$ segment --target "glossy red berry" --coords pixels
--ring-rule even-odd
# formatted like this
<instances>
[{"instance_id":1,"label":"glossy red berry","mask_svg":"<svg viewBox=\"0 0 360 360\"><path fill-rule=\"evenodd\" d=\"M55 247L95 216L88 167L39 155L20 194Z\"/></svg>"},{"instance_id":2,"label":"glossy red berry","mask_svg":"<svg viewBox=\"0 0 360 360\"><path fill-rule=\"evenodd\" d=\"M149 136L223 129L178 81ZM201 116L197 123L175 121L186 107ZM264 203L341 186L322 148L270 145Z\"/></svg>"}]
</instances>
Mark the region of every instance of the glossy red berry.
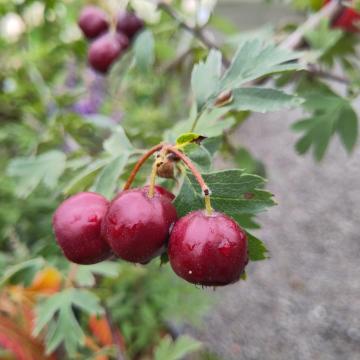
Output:
<instances>
[{"instance_id":1,"label":"glossy red berry","mask_svg":"<svg viewBox=\"0 0 360 360\"><path fill-rule=\"evenodd\" d=\"M99 194L88 192L84 192L73 196L64 201L57 209L53 217L53 227L56 239L66 257L72 262L80 264L91 264L99 262L107 258L111 252L109 246L103 239L101 235L101 227L103 219L110 203L104 197Z\"/></svg>"},{"instance_id":2,"label":"glossy red berry","mask_svg":"<svg viewBox=\"0 0 360 360\"><path fill-rule=\"evenodd\" d=\"M108 19L106 13L99 8L95 6L85 6L81 12L79 17L78 24L85 36L89 39L93 39L108 31L109 25Z\"/></svg>"},{"instance_id":3,"label":"glossy red berry","mask_svg":"<svg viewBox=\"0 0 360 360\"><path fill-rule=\"evenodd\" d=\"M122 33L126 35L129 39L131 39L144 27L144 23L143 20L136 16L134 13L130 12L121 12L118 16L116 28L119 33Z\"/></svg>"},{"instance_id":4,"label":"glossy red berry","mask_svg":"<svg viewBox=\"0 0 360 360\"><path fill-rule=\"evenodd\" d=\"M156 185L155 186L155 192L159 194L160 195L164 196L170 200L171 201L173 201L175 199L175 195L163 187ZM146 191L150 190L149 189L149 186L145 186L143 189Z\"/></svg>"},{"instance_id":5,"label":"glossy red berry","mask_svg":"<svg viewBox=\"0 0 360 360\"><path fill-rule=\"evenodd\" d=\"M107 33L94 41L91 45L89 49L88 56L88 60L92 68L97 71L101 73L106 73L117 58L121 56L128 46L128 40L126 36L122 34L117 34Z\"/></svg>"},{"instance_id":6,"label":"glossy red berry","mask_svg":"<svg viewBox=\"0 0 360 360\"><path fill-rule=\"evenodd\" d=\"M124 191L117 196L112 202L105 217L103 224L103 235L108 242L113 252L121 258L130 262L145 263L152 259L156 253L158 253L168 239L170 226L176 221L177 217L176 210L168 197L160 194L156 190L153 198L148 197L147 189L142 188Z\"/></svg>"},{"instance_id":7,"label":"glossy red berry","mask_svg":"<svg viewBox=\"0 0 360 360\"><path fill-rule=\"evenodd\" d=\"M245 232L240 228L236 222L224 214L215 212L210 216L206 214L204 210L199 210L190 213L178 220L173 229L169 240L168 253L171 266L177 275L191 283L207 286L218 286L230 284L238 281L245 268L248 260L247 247L247 240Z\"/></svg>"}]
</instances>

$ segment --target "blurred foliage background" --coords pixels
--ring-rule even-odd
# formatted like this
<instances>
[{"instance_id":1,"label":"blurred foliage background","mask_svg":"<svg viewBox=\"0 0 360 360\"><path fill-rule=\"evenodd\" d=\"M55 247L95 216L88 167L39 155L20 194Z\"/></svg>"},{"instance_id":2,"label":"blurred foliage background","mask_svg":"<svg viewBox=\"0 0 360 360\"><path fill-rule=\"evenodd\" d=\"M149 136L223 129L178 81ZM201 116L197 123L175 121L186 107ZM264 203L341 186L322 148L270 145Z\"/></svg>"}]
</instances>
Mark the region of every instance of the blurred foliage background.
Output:
<instances>
[{"instance_id":1,"label":"blurred foliage background","mask_svg":"<svg viewBox=\"0 0 360 360\"><path fill-rule=\"evenodd\" d=\"M65 284L72 271L56 244L51 229L51 217L61 198L100 183L103 169L115 160L122 166L119 182L109 184L109 197L122 185L137 157L147 148L171 136L171 131L177 122L187 118L192 104L192 95L188 89L192 66L209 52L185 31L178 31L178 24L166 14L160 16L154 8L146 8L147 27L155 39L153 57L144 55L141 46L137 46L114 66L108 76L103 77L90 70L86 61L87 45L77 25L78 14L87 1L65 0L0 0L1 34L0 51L0 269L3 274L0 311L12 317L19 326L12 328L0 315L0 328L7 340L0 343L5 348L3 357L16 353L20 359L50 358L50 353L57 348L56 358L63 359L70 354L70 358L102 359L119 358L118 348L130 359L153 358L159 360L179 359L202 346L197 341L185 336L178 338L180 325L186 322L196 325L211 303L211 296L180 280L166 267L159 267L159 260L143 268L120 262L107 262L91 267L80 267L73 281L81 290L66 293L66 302L57 292L61 284ZM319 31L308 34L308 42L316 51L315 60L329 67L340 63L352 80L344 97L331 91L331 87L303 72L294 79L287 75L276 77L278 87L293 82L298 93L308 101L304 107L324 130L323 118L333 116L332 110L325 112L320 100L326 96L338 105L350 121L345 131L335 127L350 153L357 139L357 119L350 105L359 92L358 63L352 57L358 40L356 36L332 29L325 23ZM225 37L224 52L232 55L241 36L236 25L216 13L209 19L215 2L207 1L199 18ZM225 139L216 146L223 158L254 173L265 174L265 166L244 148L230 143ZM315 157L319 160L323 157L328 143L335 130L323 135L306 127L309 123L304 120L295 125L296 130L308 134L296 145L300 154L308 151L311 145L315 145ZM85 312L99 314L92 321L80 311L60 325L60 333L55 332L57 318L47 318L50 311L67 313L83 298ZM190 22L195 21L190 2L173 1L172 5L181 10ZM321 2L298 0L291 3L299 9L307 11L318 10ZM35 344L31 334L36 310L38 318L35 332L39 334L48 325L48 332ZM248 110L231 113L235 126L239 126L249 115ZM94 2L111 13L119 5L114 1L98 1ZM262 34L269 37L274 36L274 29L265 29L246 35L250 38ZM316 104L306 97L310 87L321 98ZM137 181L143 184L150 167L145 167ZM105 305L111 313L111 323L98 304ZM216 359L204 350L198 358ZM294 30L296 25L285 25L282 31ZM19 347L28 350L28 355L20 355ZM138 8L145 4L138 1Z\"/></svg>"}]
</instances>

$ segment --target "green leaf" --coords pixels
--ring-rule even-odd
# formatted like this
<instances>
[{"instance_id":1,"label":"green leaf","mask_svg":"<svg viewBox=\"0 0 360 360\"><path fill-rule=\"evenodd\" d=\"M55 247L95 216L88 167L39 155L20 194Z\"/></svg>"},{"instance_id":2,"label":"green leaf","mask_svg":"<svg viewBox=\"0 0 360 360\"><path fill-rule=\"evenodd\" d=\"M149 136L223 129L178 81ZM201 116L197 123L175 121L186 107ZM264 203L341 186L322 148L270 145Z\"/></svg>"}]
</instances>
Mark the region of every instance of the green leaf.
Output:
<instances>
[{"instance_id":1,"label":"green leaf","mask_svg":"<svg viewBox=\"0 0 360 360\"><path fill-rule=\"evenodd\" d=\"M114 130L112 134L108 139L104 141L103 146L104 150L114 157L120 156L126 153L130 152L134 150L133 146L126 135L124 130L122 126L118 125Z\"/></svg>"},{"instance_id":2,"label":"green leaf","mask_svg":"<svg viewBox=\"0 0 360 360\"><path fill-rule=\"evenodd\" d=\"M302 119L293 125L294 130L303 132L303 136L298 141L295 146L297 151L301 154L305 153L312 148L313 150L315 159L319 161L323 158L330 141L334 134L338 134L348 153L354 149L358 136L358 122L356 113L347 99L341 97L330 90L326 85L322 84L318 86L305 87L301 89L303 96L306 100L304 104L305 108L313 114L308 118Z\"/></svg>"},{"instance_id":3,"label":"green leaf","mask_svg":"<svg viewBox=\"0 0 360 360\"><path fill-rule=\"evenodd\" d=\"M268 258L268 251L264 243L253 235L248 232L247 233L248 245L248 249L249 259L252 261L257 261L264 260Z\"/></svg>"},{"instance_id":4,"label":"green leaf","mask_svg":"<svg viewBox=\"0 0 360 360\"><path fill-rule=\"evenodd\" d=\"M202 174L205 181L209 187L212 193L211 198L213 208L217 211L223 212L234 218L240 214L254 214L262 211L271 206L275 205L272 194L266 191L257 189L263 185L265 180L257 175L246 174L241 170L226 170L224 171L213 172L206 174ZM175 200L175 204L179 216L183 216L191 211L204 208L204 201L200 187L192 174L187 173L179 194Z\"/></svg>"},{"instance_id":5,"label":"green leaf","mask_svg":"<svg viewBox=\"0 0 360 360\"><path fill-rule=\"evenodd\" d=\"M330 28L328 19L324 19L316 29L305 33L305 38L310 45L312 49L320 50L319 56L322 55L336 45L338 41L342 38L343 34L343 30Z\"/></svg>"},{"instance_id":6,"label":"green leaf","mask_svg":"<svg viewBox=\"0 0 360 360\"><path fill-rule=\"evenodd\" d=\"M43 266L45 262L43 258L34 258L14 265L7 268L3 275L2 276L0 282L0 288L4 285L19 273L24 271L28 272L33 270L37 270L42 266Z\"/></svg>"},{"instance_id":7,"label":"green leaf","mask_svg":"<svg viewBox=\"0 0 360 360\"><path fill-rule=\"evenodd\" d=\"M229 110L225 108L219 108L217 109L213 109L210 111L204 111L202 115L199 118L194 129L193 130L205 137L216 137L222 135L223 131L230 128L235 124L235 120L233 118L229 117L224 118L224 116Z\"/></svg>"},{"instance_id":8,"label":"green leaf","mask_svg":"<svg viewBox=\"0 0 360 360\"><path fill-rule=\"evenodd\" d=\"M97 159L91 163L87 166L74 177L67 185L63 190L63 193L67 195L71 195L84 190L91 186L97 174L102 168L108 164L109 160L107 159Z\"/></svg>"},{"instance_id":9,"label":"green leaf","mask_svg":"<svg viewBox=\"0 0 360 360\"><path fill-rule=\"evenodd\" d=\"M191 143L186 145L183 149L186 155L193 161L200 171L209 171L211 167L212 163L212 156L204 146L199 145Z\"/></svg>"},{"instance_id":10,"label":"green leaf","mask_svg":"<svg viewBox=\"0 0 360 360\"><path fill-rule=\"evenodd\" d=\"M222 61L221 63L222 56L220 51L212 49L209 54L205 62L201 62L195 65L192 72L191 79L191 85L196 101L198 110L200 110L214 93L217 90L221 73L221 69Z\"/></svg>"},{"instance_id":11,"label":"green leaf","mask_svg":"<svg viewBox=\"0 0 360 360\"><path fill-rule=\"evenodd\" d=\"M49 354L56 350L60 344L64 344L66 350L70 356L74 356L78 347L83 344L84 334L74 314L74 307L89 314L102 314L103 310L99 304L98 298L92 293L86 290L70 288L56 294L39 303L36 308L36 312L35 327L33 331L34 336L38 336L47 325L46 344L46 353Z\"/></svg>"},{"instance_id":12,"label":"green leaf","mask_svg":"<svg viewBox=\"0 0 360 360\"><path fill-rule=\"evenodd\" d=\"M112 160L109 164L104 167L98 176L95 185L95 191L110 199L113 197L114 193L117 188L117 182L125 167L129 158L125 152L124 154L119 156Z\"/></svg>"},{"instance_id":13,"label":"green leaf","mask_svg":"<svg viewBox=\"0 0 360 360\"><path fill-rule=\"evenodd\" d=\"M190 132L191 133L185 133L180 135L176 140L176 145L181 146L179 145L183 145L194 142L201 137L199 134L194 133Z\"/></svg>"},{"instance_id":14,"label":"green leaf","mask_svg":"<svg viewBox=\"0 0 360 360\"><path fill-rule=\"evenodd\" d=\"M92 265L80 266L79 265L75 280L79 286L88 286L90 287L95 285L96 280L94 275L101 275L106 277L115 278L119 275L119 266L117 263L109 261L105 261L100 263Z\"/></svg>"},{"instance_id":15,"label":"green leaf","mask_svg":"<svg viewBox=\"0 0 360 360\"><path fill-rule=\"evenodd\" d=\"M7 169L7 173L8 175L16 178L17 183L16 192L19 197L27 197L41 182L50 189L53 189L57 186L59 177L63 174L66 166L66 157L64 153L56 150L53 150L34 157L21 157L13 159L10 163Z\"/></svg>"},{"instance_id":16,"label":"green leaf","mask_svg":"<svg viewBox=\"0 0 360 360\"><path fill-rule=\"evenodd\" d=\"M271 111L277 111L283 109L287 109L299 106L304 100L296 96L290 95L282 91L274 89L253 87L254 88L242 88L233 90L233 101L223 107L229 110L243 111L246 110L265 113Z\"/></svg>"},{"instance_id":17,"label":"green leaf","mask_svg":"<svg viewBox=\"0 0 360 360\"><path fill-rule=\"evenodd\" d=\"M143 31L136 37L134 45L134 52L135 60L136 64L141 71L146 71L150 69L153 65L155 60L155 56L154 47L155 44L152 32L148 30Z\"/></svg>"},{"instance_id":18,"label":"green leaf","mask_svg":"<svg viewBox=\"0 0 360 360\"><path fill-rule=\"evenodd\" d=\"M182 360L185 356L190 354L198 350L202 347L202 344L198 341L186 335L182 335L173 342L170 336L166 336L160 341L159 345L155 348L154 359L157 360Z\"/></svg>"},{"instance_id":19,"label":"green leaf","mask_svg":"<svg viewBox=\"0 0 360 360\"><path fill-rule=\"evenodd\" d=\"M241 44L234 57L230 66L221 80L217 93L219 93L224 90L234 89L245 83L259 78L268 75L281 72L299 70L304 68L300 64L294 61L300 58L301 53L291 51L257 39L252 39Z\"/></svg>"}]
</instances>

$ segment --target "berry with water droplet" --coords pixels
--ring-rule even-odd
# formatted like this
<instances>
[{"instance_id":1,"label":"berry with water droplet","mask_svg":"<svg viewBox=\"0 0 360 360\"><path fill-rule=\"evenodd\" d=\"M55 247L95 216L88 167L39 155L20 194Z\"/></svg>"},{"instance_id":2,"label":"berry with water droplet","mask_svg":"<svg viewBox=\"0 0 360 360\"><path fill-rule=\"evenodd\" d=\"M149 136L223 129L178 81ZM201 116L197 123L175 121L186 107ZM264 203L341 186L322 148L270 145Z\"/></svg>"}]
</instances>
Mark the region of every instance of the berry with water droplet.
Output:
<instances>
[{"instance_id":1,"label":"berry with water droplet","mask_svg":"<svg viewBox=\"0 0 360 360\"><path fill-rule=\"evenodd\" d=\"M138 263L145 263L149 261L159 252L168 239L170 226L176 221L177 217L176 210L165 191L163 196L157 189L152 199L148 197L148 188L140 188L121 192L112 202L106 215L103 224L103 233L113 252L121 258L128 261Z\"/></svg>"},{"instance_id":2,"label":"berry with water droplet","mask_svg":"<svg viewBox=\"0 0 360 360\"><path fill-rule=\"evenodd\" d=\"M99 194L88 192L83 192L66 199L57 209L53 217L53 227L56 239L64 254L70 261L80 264L91 264L99 262L109 257L111 253L110 249L108 245L101 235L101 225L109 204L108 200Z\"/></svg>"},{"instance_id":3,"label":"berry with water droplet","mask_svg":"<svg viewBox=\"0 0 360 360\"><path fill-rule=\"evenodd\" d=\"M91 45L89 49L88 55L88 59L89 63L93 69L101 73L106 73L117 58L118 58L122 55L129 45L128 39L124 34L107 33L94 41Z\"/></svg>"},{"instance_id":4,"label":"berry with water droplet","mask_svg":"<svg viewBox=\"0 0 360 360\"><path fill-rule=\"evenodd\" d=\"M106 13L99 8L98 7L89 5L89 6L84 7L79 16L78 24L85 36L89 39L93 39L108 31L109 27L108 19Z\"/></svg>"},{"instance_id":5,"label":"berry with water droplet","mask_svg":"<svg viewBox=\"0 0 360 360\"><path fill-rule=\"evenodd\" d=\"M117 32L125 34L129 39L131 39L144 27L144 23L142 19L141 19L135 14L131 12L121 12L118 16L116 28Z\"/></svg>"},{"instance_id":6,"label":"berry with water droplet","mask_svg":"<svg viewBox=\"0 0 360 360\"><path fill-rule=\"evenodd\" d=\"M245 268L248 261L247 246L247 239L245 233L234 220L222 213L215 212L211 215L206 214L204 210L198 210L190 213L178 220L173 229L170 237L168 251L170 263L176 274L189 282L205 286L220 286L230 284L238 281Z\"/></svg>"}]
</instances>

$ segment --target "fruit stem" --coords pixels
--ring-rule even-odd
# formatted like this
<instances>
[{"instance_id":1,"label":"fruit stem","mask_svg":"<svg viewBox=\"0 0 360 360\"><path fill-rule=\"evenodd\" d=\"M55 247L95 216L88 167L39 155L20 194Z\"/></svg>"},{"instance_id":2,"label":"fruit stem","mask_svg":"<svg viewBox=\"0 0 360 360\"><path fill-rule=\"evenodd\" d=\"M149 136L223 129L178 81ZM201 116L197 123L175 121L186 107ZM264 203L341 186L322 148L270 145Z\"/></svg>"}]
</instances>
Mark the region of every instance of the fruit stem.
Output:
<instances>
[{"instance_id":1,"label":"fruit stem","mask_svg":"<svg viewBox=\"0 0 360 360\"><path fill-rule=\"evenodd\" d=\"M195 177L201 188L205 198L205 205L206 211L208 215L211 215L213 210L211 206L210 194L210 190L204 180L202 176L188 157L182 152L175 147L173 146L168 146L164 149L167 151L172 153L179 157L189 169Z\"/></svg>"},{"instance_id":2,"label":"fruit stem","mask_svg":"<svg viewBox=\"0 0 360 360\"><path fill-rule=\"evenodd\" d=\"M164 163L168 146L164 145L157 156L153 164L151 173L150 177L150 181L148 193L148 197L151 198L154 196L155 190L155 184L157 173L157 169L158 169L160 165Z\"/></svg>"},{"instance_id":3,"label":"fruit stem","mask_svg":"<svg viewBox=\"0 0 360 360\"><path fill-rule=\"evenodd\" d=\"M128 190L131 186L136 176L136 175L142 166L146 161L149 158L156 152L162 149L164 145L165 144L158 144L145 153L138 161L135 165L127 181L124 186L123 190Z\"/></svg>"},{"instance_id":4,"label":"fruit stem","mask_svg":"<svg viewBox=\"0 0 360 360\"><path fill-rule=\"evenodd\" d=\"M158 163L156 159L153 164L151 173L150 178L150 182L149 186L148 195L149 198L153 198L154 197L155 189L155 183L157 172Z\"/></svg>"}]
</instances>

